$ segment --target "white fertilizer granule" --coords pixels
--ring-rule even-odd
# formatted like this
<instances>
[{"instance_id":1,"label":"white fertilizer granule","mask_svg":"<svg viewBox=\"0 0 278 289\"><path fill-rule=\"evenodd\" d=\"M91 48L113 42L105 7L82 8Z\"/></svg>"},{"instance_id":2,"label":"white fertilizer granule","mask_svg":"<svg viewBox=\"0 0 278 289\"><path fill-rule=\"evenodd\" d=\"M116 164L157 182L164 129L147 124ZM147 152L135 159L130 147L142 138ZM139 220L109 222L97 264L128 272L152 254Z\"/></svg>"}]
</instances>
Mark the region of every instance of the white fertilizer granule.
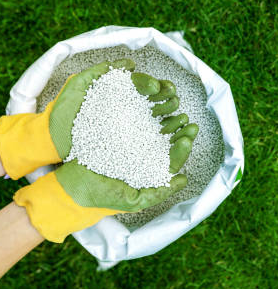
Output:
<instances>
[{"instance_id":1,"label":"white fertilizer granule","mask_svg":"<svg viewBox=\"0 0 278 289\"><path fill-rule=\"evenodd\" d=\"M160 117L154 118L151 109L155 104L147 100L148 96L140 95L133 83L131 79L131 72L121 69L112 69L112 66L109 72L101 76L98 80L94 80L92 84L88 89L80 110L73 122L72 135L72 147L70 153L64 162L67 162L77 158L79 164L86 166L90 170L102 175L121 180L136 189L153 187L168 186L173 174L169 173L170 159L169 153L170 147L170 135L164 135L160 133L162 126Z\"/></svg>"},{"instance_id":2,"label":"white fertilizer granule","mask_svg":"<svg viewBox=\"0 0 278 289\"><path fill-rule=\"evenodd\" d=\"M175 113L186 113L189 117L190 122L194 122L198 124L199 128L199 132L193 144L192 151L184 167L181 171L186 173L188 180L186 188L175 194L160 204L137 213L124 214L120 214L115 217L120 221L130 227L143 225L157 216L161 214L176 204L201 194L212 178L216 173L224 159L224 144L221 129L218 121L215 117L206 107L207 98L205 90L199 77L193 75L159 50L147 45L139 50L131 50L125 46L120 46L102 49L91 50L77 54L70 58L65 59L62 63L58 65L38 99L37 111L43 111L46 105L56 96L66 80L71 74L79 72L105 60L113 61L122 58L130 58L134 60L136 64L135 71L147 73L159 79L167 79L172 81L176 86L177 94L180 99L180 107Z\"/></svg>"}]
</instances>

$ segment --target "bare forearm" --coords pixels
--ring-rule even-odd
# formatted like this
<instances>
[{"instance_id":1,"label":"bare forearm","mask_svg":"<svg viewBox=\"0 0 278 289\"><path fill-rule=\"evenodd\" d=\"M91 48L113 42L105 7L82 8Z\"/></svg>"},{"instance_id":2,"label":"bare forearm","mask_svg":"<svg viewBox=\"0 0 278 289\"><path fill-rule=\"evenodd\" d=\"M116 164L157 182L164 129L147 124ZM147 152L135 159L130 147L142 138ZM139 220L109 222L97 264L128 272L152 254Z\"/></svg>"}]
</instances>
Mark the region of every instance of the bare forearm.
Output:
<instances>
[{"instance_id":1,"label":"bare forearm","mask_svg":"<svg viewBox=\"0 0 278 289\"><path fill-rule=\"evenodd\" d=\"M14 202L12 202L1 210L0 211L0 278L16 263L22 258L29 252L42 242L44 239L32 225L26 212L25 208L17 206Z\"/></svg>"}]
</instances>

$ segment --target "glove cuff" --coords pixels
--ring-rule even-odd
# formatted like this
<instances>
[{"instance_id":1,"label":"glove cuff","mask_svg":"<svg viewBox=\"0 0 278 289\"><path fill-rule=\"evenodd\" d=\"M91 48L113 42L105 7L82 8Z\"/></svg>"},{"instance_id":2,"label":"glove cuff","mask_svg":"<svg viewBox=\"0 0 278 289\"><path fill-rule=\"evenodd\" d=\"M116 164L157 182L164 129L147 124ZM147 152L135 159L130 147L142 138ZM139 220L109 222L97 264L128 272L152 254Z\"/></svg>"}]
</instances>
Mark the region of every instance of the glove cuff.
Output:
<instances>
[{"instance_id":1,"label":"glove cuff","mask_svg":"<svg viewBox=\"0 0 278 289\"><path fill-rule=\"evenodd\" d=\"M22 188L15 193L14 200L17 205L26 207L26 209L32 224L44 238L50 241L58 243L62 243L67 235L93 225L107 215L113 215L118 213L122 213L122 211L114 210L103 208L87 208L77 205L73 200L64 190L57 180L53 171L44 176L37 179L37 181L32 184Z\"/></svg>"},{"instance_id":2,"label":"glove cuff","mask_svg":"<svg viewBox=\"0 0 278 289\"><path fill-rule=\"evenodd\" d=\"M5 170L10 177L15 180L27 174L32 172L39 167L50 164L61 162L61 160L53 143L49 131L49 116L54 104L54 101L49 104L44 112L39 114L31 113L27 113L8 116L2 116L0 119L0 156Z\"/></svg>"}]
</instances>

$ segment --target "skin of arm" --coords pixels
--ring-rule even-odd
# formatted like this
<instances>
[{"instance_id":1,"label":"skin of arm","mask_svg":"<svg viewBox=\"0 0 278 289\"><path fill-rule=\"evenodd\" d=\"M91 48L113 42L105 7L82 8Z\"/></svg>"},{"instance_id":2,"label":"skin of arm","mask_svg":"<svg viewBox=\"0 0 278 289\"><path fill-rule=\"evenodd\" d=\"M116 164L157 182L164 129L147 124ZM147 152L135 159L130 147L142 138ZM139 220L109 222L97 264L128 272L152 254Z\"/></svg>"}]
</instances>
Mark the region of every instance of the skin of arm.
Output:
<instances>
[{"instance_id":1,"label":"skin of arm","mask_svg":"<svg viewBox=\"0 0 278 289\"><path fill-rule=\"evenodd\" d=\"M14 265L28 253L41 243L45 240L32 225L30 221L25 208L17 206L13 201L8 205L0 210L0 278ZM5 171L0 160L0 176L5 175Z\"/></svg>"}]
</instances>

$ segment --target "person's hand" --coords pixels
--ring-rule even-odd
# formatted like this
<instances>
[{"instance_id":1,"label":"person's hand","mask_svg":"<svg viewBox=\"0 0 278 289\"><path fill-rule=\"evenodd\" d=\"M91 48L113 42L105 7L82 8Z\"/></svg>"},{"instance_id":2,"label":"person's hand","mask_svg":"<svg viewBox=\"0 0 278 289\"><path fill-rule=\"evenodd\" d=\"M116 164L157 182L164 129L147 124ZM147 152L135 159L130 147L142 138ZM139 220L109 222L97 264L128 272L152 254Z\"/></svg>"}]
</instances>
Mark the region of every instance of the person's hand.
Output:
<instances>
[{"instance_id":1,"label":"person's hand","mask_svg":"<svg viewBox=\"0 0 278 289\"><path fill-rule=\"evenodd\" d=\"M64 165L56 171L38 179L35 183L19 190L14 199L18 205L25 206L33 224L46 239L56 242L62 242L67 235L75 231L80 230L95 223L105 216L123 212L134 212L154 205L162 201L170 195L184 187L187 181L185 175L177 175L171 181L169 189L165 187L136 190L121 181L108 178L94 173L73 161ZM29 148L34 150L38 149L35 161L25 154L26 166L30 163L32 168L46 164L60 162L68 153L71 147L71 133L72 123L78 111L83 100L85 90L89 86L93 79L108 71L110 63L104 62L70 78L54 102L49 105L44 113L40 114L41 118L30 114L23 115L17 124L27 124L31 133L33 128L42 139L36 143L46 150L43 157L37 146ZM139 73L132 73L132 80L140 93L150 95L149 100L156 101L168 99L165 103L154 105L153 110L153 116L169 114L177 109L179 102L175 94L175 87L170 81L159 81L148 75ZM181 129L170 139L176 138L170 152L170 173L177 173L187 158L191 150L192 142L198 131L195 124L195 129L180 133ZM161 133L172 133L188 122L187 115L182 115L169 117L162 122L164 126ZM122 60L111 64L115 68L123 66L133 71L134 67L130 60ZM77 195L86 200L87 207L82 207L78 201ZM10 131L6 125L6 133ZM16 140L16 132L12 135ZM41 164L41 157L45 163ZM39 121L40 126L35 124Z\"/></svg>"}]
</instances>

